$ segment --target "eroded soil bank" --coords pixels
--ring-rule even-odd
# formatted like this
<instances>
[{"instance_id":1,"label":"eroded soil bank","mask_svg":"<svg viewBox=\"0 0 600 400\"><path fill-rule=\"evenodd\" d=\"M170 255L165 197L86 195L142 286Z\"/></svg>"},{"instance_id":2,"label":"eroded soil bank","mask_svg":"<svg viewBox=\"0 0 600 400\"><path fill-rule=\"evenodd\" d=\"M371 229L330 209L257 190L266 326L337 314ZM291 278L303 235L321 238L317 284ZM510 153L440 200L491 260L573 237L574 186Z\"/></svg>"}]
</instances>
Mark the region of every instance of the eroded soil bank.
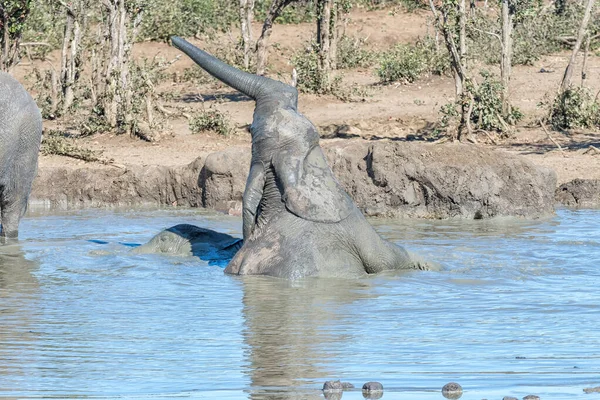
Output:
<instances>
[{"instance_id":1,"label":"eroded soil bank","mask_svg":"<svg viewBox=\"0 0 600 400\"><path fill-rule=\"evenodd\" d=\"M548 168L538 166L527 160L504 151L463 144L432 144L383 140L375 141L339 139L324 141L323 146L335 175L363 212L370 216L436 218L486 218L498 216L515 216L535 218L550 214L554 211L554 193L556 186L556 173ZM62 208L145 204L200 207L210 208L233 214L239 213L250 160L249 146L237 146L200 157L187 165L163 166L127 165L95 167L54 166L41 168L32 193L32 201Z\"/></svg>"}]
</instances>

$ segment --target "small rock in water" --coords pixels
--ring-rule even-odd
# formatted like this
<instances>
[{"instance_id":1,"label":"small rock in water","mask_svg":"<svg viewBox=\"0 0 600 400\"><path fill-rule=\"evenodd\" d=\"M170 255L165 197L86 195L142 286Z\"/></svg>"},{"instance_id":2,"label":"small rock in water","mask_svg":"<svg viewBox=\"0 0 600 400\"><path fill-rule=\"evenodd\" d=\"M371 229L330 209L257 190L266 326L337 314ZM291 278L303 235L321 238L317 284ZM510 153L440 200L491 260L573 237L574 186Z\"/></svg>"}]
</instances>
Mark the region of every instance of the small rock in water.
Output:
<instances>
[{"instance_id":1,"label":"small rock in water","mask_svg":"<svg viewBox=\"0 0 600 400\"><path fill-rule=\"evenodd\" d=\"M351 389L356 387L352 384L353 383L348 382L343 382L341 383L344 390L347 389Z\"/></svg>"},{"instance_id":2,"label":"small rock in water","mask_svg":"<svg viewBox=\"0 0 600 400\"><path fill-rule=\"evenodd\" d=\"M362 390L365 391L374 392L379 391L383 391L383 387L381 383L377 382L368 382L363 385Z\"/></svg>"},{"instance_id":3,"label":"small rock in water","mask_svg":"<svg viewBox=\"0 0 600 400\"><path fill-rule=\"evenodd\" d=\"M445 398L450 399L458 399L462 396L463 392L462 386L454 382L450 382L443 386L442 390L442 394Z\"/></svg>"},{"instance_id":4,"label":"small rock in water","mask_svg":"<svg viewBox=\"0 0 600 400\"><path fill-rule=\"evenodd\" d=\"M342 398L343 392L339 391L325 391L323 393L325 400L342 400Z\"/></svg>"},{"instance_id":5,"label":"small rock in water","mask_svg":"<svg viewBox=\"0 0 600 400\"><path fill-rule=\"evenodd\" d=\"M510 396L507 396L503 397L503 400L519 400L515 397Z\"/></svg>"},{"instance_id":6,"label":"small rock in water","mask_svg":"<svg viewBox=\"0 0 600 400\"><path fill-rule=\"evenodd\" d=\"M536 395L528 395L524 397L523 400L540 400L540 397Z\"/></svg>"},{"instance_id":7,"label":"small rock in water","mask_svg":"<svg viewBox=\"0 0 600 400\"><path fill-rule=\"evenodd\" d=\"M370 399L375 400L380 399L383 395L383 386L381 383L377 382L368 382L363 385L362 389L363 397L366 399Z\"/></svg>"},{"instance_id":8,"label":"small rock in water","mask_svg":"<svg viewBox=\"0 0 600 400\"><path fill-rule=\"evenodd\" d=\"M584 388L583 391L588 394L591 393L600 393L600 386L592 388Z\"/></svg>"},{"instance_id":9,"label":"small rock in water","mask_svg":"<svg viewBox=\"0 0 600 400\"><path fill-rule=\"evenodd\" d=\"M343 385L340 380L336 380L334 381L326 381L323 386L323 391L326 392L341 392L343 389Z\"/></svg>"}]
</instances>

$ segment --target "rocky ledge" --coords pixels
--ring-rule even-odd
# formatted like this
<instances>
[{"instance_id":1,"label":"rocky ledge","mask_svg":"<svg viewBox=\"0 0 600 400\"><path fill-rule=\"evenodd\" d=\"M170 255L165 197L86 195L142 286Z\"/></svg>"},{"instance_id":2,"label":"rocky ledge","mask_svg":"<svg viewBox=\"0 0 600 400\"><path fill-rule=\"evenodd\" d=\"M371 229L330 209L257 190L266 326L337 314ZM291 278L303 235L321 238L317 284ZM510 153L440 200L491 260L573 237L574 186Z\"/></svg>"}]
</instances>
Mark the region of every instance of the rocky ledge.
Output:
<instances>
[{"instance_id":1,"label":"rocky ledge","mask_svg":"<svg viewBox=\"0 0 600 400\"><path fill-rule=\"evenodd\" d=\"M600 207L600 180L594 179L576 179L559 186L556 190L556 200L564 206L577 208L596 208Z\"/></svg>"},{"instance_id":2,"label":"rocky ledge","mask_svg":"<svg viewBox=\"0 0 600 400\"><path fill-rule=\"evenodd\" d=\"M453 144L436 145L389 141L334 140L321 142L335 175L363 212L370 216L436 218L488 218L498 216L514 216L537 218L554 212L556 177L554 172L502 151L469 145ZM176 167L156 166L147 167L131 166L122 167L40 168L31 197L32 201L60 207L85 207L147 204L204 207L232 213L241 212L241 201L250 161L250 149L237 147L210 154L205 158L199 158L189 165Z\"/></svg>"}]
</instances>

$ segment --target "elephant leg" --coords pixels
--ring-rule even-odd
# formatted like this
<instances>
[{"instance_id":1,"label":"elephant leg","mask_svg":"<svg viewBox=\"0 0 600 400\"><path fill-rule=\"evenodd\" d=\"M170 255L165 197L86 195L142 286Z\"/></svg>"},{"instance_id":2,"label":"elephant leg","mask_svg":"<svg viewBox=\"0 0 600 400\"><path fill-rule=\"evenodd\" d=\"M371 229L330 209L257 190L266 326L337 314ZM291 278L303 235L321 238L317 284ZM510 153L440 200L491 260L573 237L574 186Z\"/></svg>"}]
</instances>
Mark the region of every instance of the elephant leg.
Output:
<instances>
[{"instance_id":1,"label":"elephant leg","mask_svg":"<svg viewBox=\"0 0 600 400\"><path fill-rule=\"evenodd\" d=\"M21 217L23 216L26 210L27 203L26 199L24 200L22 195L13 193L5 188L0 196L1 217L2 229L0 235L0 237L4 243L8 239L16 239L18 236L18 228Z\"/></svg>"},{"instance_id":2,"label":"elephant leg","mask_svg":"<svg viewBox=\"0 0 600 400\"><path fill-rule=\"evenodd\" d=\"M423 261L410 253L403 248L383 239L366 220L362 215L353 215L346 221L351 222L353 228L349 232L355 232L355 245L362 261L366 272L372 274L388 270L416 269L421 270L436 270L440 268L437 265Z\"/></svg>"},{"instance_id":3,"label":"elephant leg","mask_svg":"<svg viewBox=\"0 0 600 400\"><path fill-rule=\"evenodd\" d=\"M9 170L3 180L4 184L0 187L0 202L2 230L0 234L1 238L7 238L16 239L18 235L19 222L27 210L29 195L36 172L37 166L37 148L34 153L28 152L24 154L20 154L16 161Z\"/></svg>"}]
</instances>

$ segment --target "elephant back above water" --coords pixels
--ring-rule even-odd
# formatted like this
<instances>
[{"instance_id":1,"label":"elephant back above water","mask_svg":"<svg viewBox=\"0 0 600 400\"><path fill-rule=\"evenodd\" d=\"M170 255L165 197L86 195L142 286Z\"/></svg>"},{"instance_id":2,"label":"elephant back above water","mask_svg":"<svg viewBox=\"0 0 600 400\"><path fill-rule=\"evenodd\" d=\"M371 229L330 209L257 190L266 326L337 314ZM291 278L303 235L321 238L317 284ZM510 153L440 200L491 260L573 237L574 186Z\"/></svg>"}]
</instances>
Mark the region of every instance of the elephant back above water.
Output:
<instances>
[{"instance_id":1,"label":"elephant back above water","mask_svg":"<svg viewBox=\"0 0 600 400\"><path fill-rule=\"evenodd\" d=\"M224 63L180 38L174 37L172 43L188 55L201 67L218 79L255 100L256 106L250 131L252 136L252 159L243 199L243 245L230 262L225 271L232 274L259 274L290 278L311 276L354 277L386 270L407 269L431 269L433 265L421 262L402 248L382 239L371 226L335 178L319 145L319 135L315 126L297 110L298 93L294 87L265 77L246 73Z\"/></svg>"},{"instance_id":2,"label":"elephant back above water","mask_svg":"<svg viewBox=\"0 0 600 400\"><path fill-rule=\"evenodd\" d=\"M29 196L37 168L39 151L42 133L42 118L36 103L23 86L7 73L0 72L0 192L1 228L0 240L17 239L19 222L26 210Z\"/></svg>"}]
</instances>

